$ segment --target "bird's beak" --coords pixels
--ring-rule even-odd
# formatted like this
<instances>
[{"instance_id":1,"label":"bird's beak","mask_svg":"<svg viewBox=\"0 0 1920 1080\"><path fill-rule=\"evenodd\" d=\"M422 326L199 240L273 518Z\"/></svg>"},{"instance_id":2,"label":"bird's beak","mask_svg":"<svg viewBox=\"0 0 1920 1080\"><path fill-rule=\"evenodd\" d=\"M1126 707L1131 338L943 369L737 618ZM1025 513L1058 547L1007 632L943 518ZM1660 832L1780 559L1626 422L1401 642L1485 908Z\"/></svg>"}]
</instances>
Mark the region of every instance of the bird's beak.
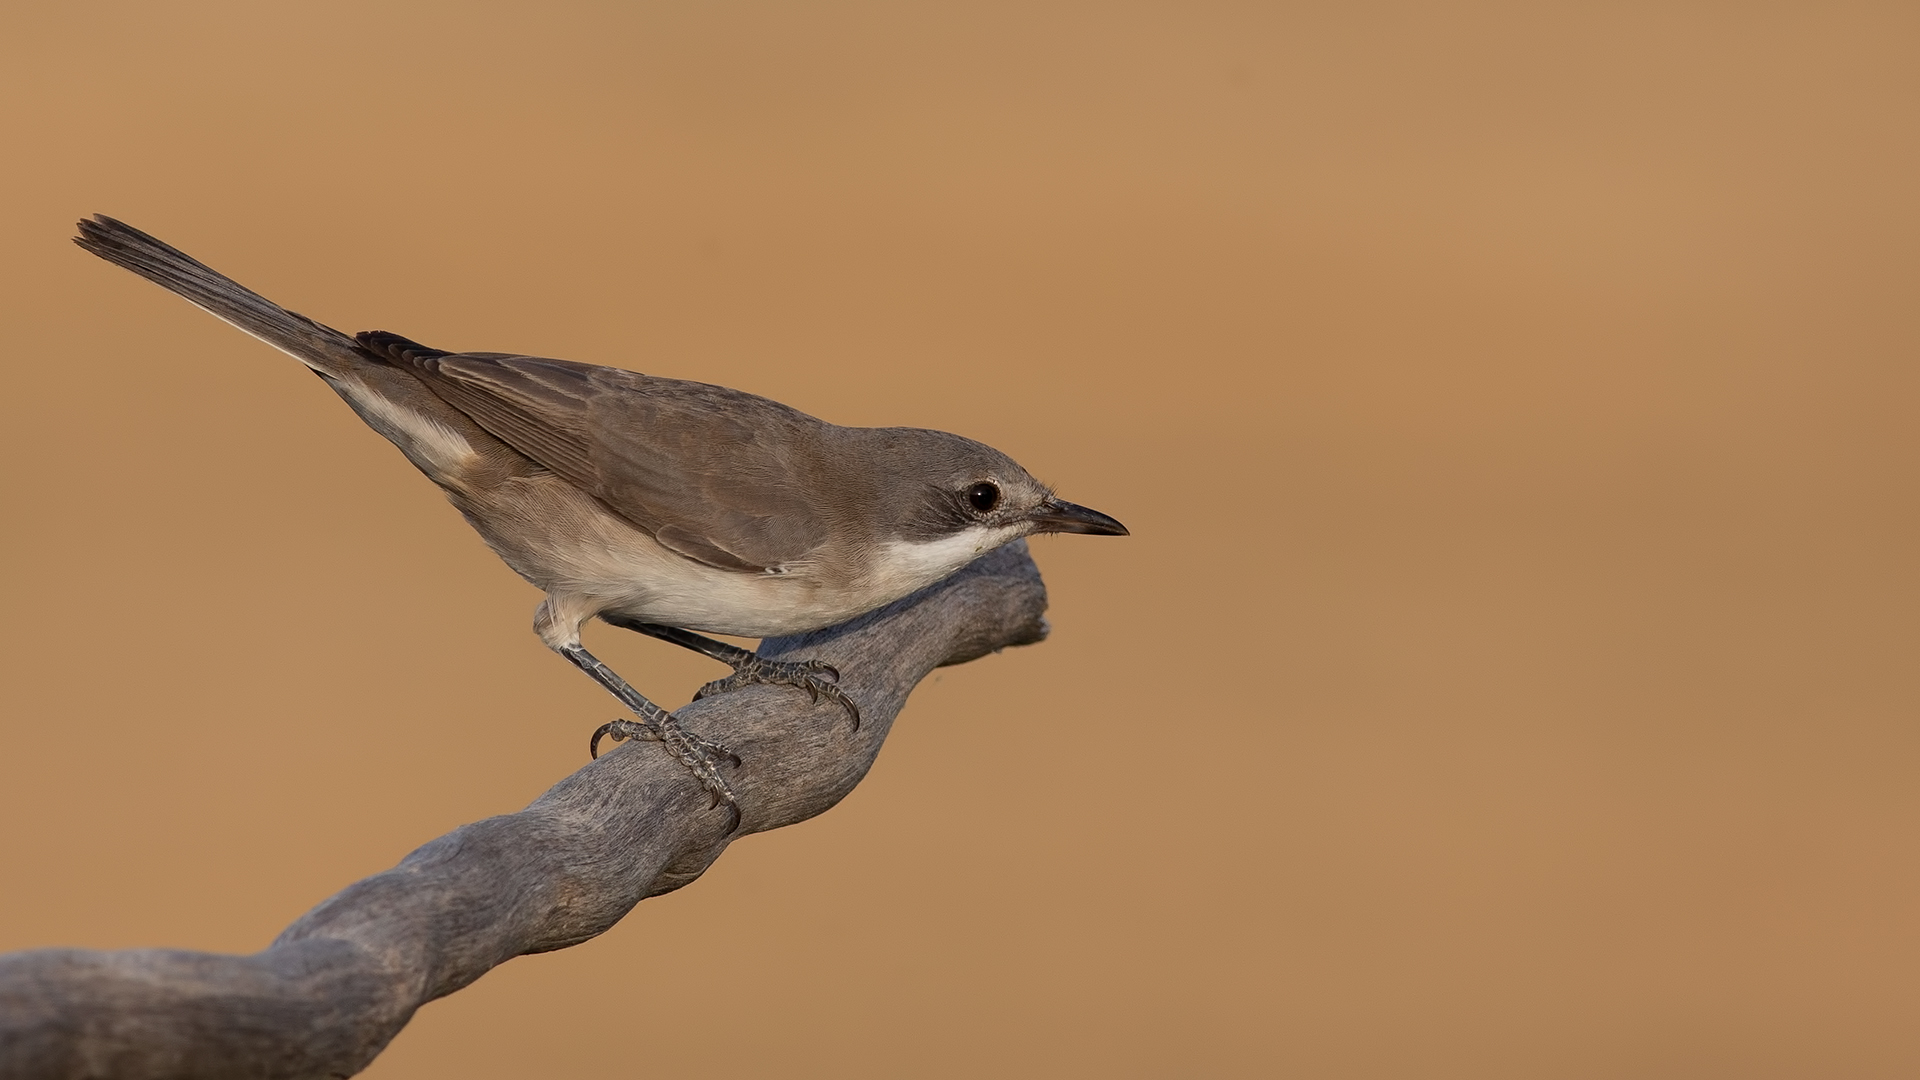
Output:
<instances>
[{"instance_id":1,"label":"bird's beak","mask_svg":"<svg viewBox=\"0 0 1920 1080\"><path fill-rule=\"evenodd\" d=\"M1036 524L1036 532L1051 533L1079 533L1105 535L1129 535L1129 530L1117 520L1092 509L1050 497L1030 514L1029 519Z\"/></svg>"}]
</instances>

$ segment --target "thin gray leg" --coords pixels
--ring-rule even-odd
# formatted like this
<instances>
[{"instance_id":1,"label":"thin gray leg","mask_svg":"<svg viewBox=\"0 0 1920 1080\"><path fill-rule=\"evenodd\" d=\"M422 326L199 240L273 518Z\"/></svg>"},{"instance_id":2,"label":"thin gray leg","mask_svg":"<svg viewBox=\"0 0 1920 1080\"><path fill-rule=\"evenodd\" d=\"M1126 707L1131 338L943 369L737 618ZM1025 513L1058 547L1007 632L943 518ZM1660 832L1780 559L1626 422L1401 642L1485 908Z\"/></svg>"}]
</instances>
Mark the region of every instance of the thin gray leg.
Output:
<instances>
[{"instance_id":1,"label":"thin gray leg","mask_svg":"<svg viewBox=\"0 0 1920 1080\"><path fill-rule=\"evenodd\" d=\"M719 772L715 757L729 757L737 767L741 760L730 751L683 729L673 714L655 705L583 647L574 645L559 649L561 654L591 677L637 716L638 721L614 720L596 729L590 741L590 754L597 759L600 740L610 735L616 742L631 738L661 742L700 782L712 797L714 806L725 806L729 814L728 834L738 827L740 814L733 792Z\"/></svg>"},{"instance_id":2,"label":"thin gray leg","mask_svg":"<svg viewBox=\"0 0 1920 1080\"><path fill-rule=\"evenodd\" d=\"M840 673L831 665L819 660L792 662L765 660L756 653L683 629L633 620L603 613L600 617L611 624L681 646L733 667L734 674L705 684L694 696L694 700L753 684L793 686L805 690L815 702L824 697L842 706L849 715L854 730L858 731L860 720L859 708L836 684Z\"/></svg>"}]
</instances>

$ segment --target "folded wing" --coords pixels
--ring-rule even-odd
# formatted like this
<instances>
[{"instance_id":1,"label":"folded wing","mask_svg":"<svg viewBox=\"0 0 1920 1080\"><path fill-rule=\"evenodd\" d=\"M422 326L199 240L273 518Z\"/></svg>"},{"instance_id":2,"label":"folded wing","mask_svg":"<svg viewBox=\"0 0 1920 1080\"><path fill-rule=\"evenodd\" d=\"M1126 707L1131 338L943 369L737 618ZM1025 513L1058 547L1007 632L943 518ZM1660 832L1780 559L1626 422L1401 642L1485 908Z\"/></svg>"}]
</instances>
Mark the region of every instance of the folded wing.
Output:
<instances>
[{"instance_id":1,"label":"folded wing","mask_svg":"<svg viewBox=\"0 0 1920 1080\"><path fill-rule=\"evenodd\" d=\"M365 346L393 362L407 364L434 393L521 454L599 499L612 511L678 553L711 566L746 573L768 572L801 562L827 539L827 516L797 496L796 471L821 465L802 457L819 446L823 422L776 402L727 388L566 361L497 353L442 353L382 332L359 335Z\"/></svg>"}]
</instances>

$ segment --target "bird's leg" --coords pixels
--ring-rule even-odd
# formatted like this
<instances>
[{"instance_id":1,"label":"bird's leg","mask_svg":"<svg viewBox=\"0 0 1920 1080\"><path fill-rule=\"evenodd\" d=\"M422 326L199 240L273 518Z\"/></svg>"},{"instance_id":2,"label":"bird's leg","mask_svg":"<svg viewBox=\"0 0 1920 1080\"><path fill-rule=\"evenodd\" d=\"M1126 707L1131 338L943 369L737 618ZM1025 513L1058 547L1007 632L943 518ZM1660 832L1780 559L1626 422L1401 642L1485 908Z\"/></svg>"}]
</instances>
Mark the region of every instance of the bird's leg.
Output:
<instances>
[{"instance_id":1,"label":"bird's leg","mask_svg":"<svg viewBox=\"0 0 1920 1080\"><path fill-rule=\"evenodd\" d=\"M733 674L708 683L694 695L694 700L753 684L783 685L804 689L816 703L823 697L842 706L849 715L854 730L858 730L860 723L859 707L836 685L840 673L831 665L819 660L795 662L767 660L756 653L683 629L633 620L603 612L600 617L611 624L681 646L733 667Z\"/></svg>"},{"instance_id":2,"label":"bird's leg","mask_svg":"<svg viewBox=\"0 0 1920 1080\"><path fill-rule=\"evenodd\" d=\"M724 805L729 813L728 835L738 827L740 814L734 794L718 770L716 758L729 758L735 766L740 764L739 757L726 748L685 730L671 713L654 704L584 648L576 644L561 647L558 651L612 694L638 717L638 721L614 720L595 730L590 742L590 754L597 758L600 739L611 736L616 742L631 738L662 742L712 796L714 806Z\"/></svg>"}]
</instances>

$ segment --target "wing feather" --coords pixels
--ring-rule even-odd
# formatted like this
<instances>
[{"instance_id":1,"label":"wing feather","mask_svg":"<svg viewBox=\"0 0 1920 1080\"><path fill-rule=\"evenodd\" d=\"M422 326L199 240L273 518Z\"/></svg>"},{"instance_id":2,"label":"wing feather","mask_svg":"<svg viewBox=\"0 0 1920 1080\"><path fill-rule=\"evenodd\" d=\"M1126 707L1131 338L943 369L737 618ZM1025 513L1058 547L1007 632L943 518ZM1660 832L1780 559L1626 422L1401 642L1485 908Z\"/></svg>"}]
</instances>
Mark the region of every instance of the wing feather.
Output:
<instances>
[{"instance_id":1,"label":"wing feather","mask_svg":"<svg viewBox=\"0 0 1920 1080\"><path fill-rule=\"evenodd\" d=\"M768 399L727 388L566 361L509 354L465 353L403 357L434 393L520 453L591 494L614 512L684 556L726 570L758 572L802 561L827 539L827 521L798 494L797 471L819 465L822 421Z\"/></svg>"}]
</instances>

